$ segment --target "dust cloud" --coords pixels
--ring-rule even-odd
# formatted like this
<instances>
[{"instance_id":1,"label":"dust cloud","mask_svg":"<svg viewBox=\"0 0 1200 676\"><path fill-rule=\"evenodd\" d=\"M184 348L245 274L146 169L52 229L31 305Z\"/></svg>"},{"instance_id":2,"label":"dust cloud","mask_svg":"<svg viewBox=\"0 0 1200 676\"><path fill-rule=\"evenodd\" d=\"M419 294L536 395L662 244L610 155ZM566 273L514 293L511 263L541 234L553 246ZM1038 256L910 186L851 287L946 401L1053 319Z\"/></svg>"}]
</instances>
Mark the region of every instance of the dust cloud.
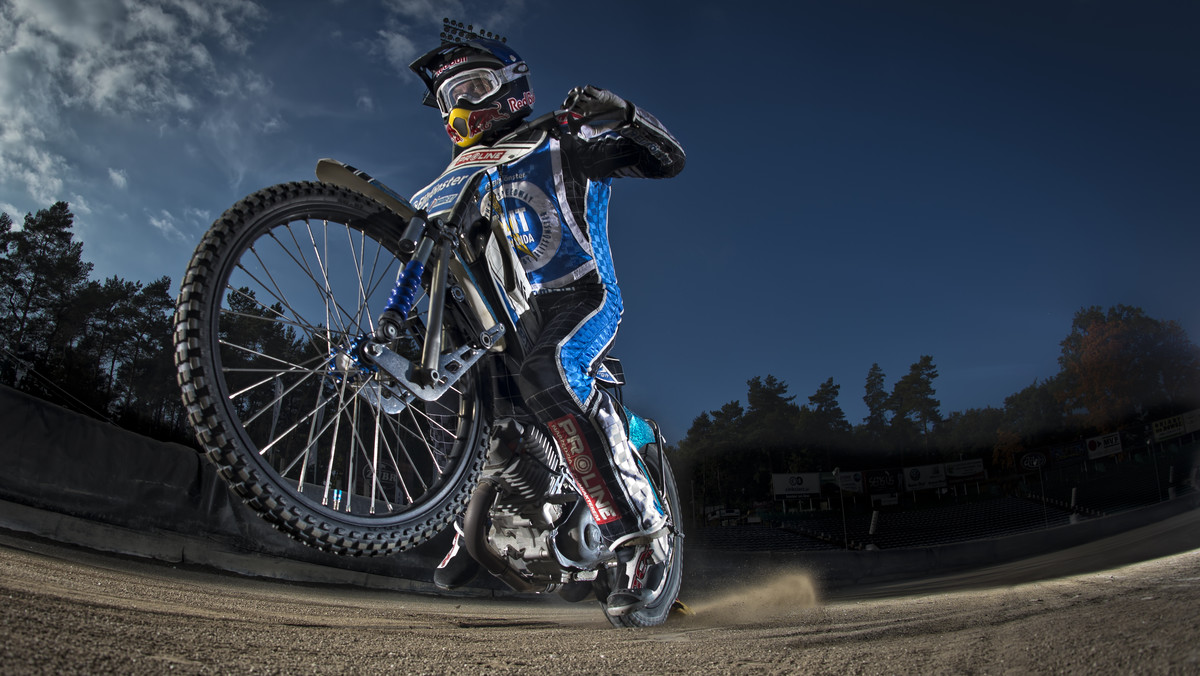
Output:
<instances>
[{"instance_id":1,"label":"dust cloud","mask_svg":"<svg viewBox=\"0 0 1200 676\"><path fill-rule=\"evenodd\" d=\"M730 589L718 596L701 599L687 605L692 614L687 620L708 625L728 625L745 624L778 618L818 605L818 593L811 576L802 572L785 572Z\"/></svg>"}]
</instances>

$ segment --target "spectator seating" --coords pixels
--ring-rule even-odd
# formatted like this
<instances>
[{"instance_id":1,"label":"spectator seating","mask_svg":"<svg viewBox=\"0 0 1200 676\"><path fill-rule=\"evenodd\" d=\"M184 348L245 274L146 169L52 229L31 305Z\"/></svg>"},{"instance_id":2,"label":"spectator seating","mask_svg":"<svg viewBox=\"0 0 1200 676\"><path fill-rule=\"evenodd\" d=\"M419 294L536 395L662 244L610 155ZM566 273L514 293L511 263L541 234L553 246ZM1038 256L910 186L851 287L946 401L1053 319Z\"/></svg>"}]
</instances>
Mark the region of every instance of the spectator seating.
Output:
<instances>
[{"instance_id":1,"label":"spectator seating","mask_svg":"<svg viewBox=\"0 0 1200 676\"><path fill-rule=\"evenodd\" d=\"M778 527L763 525L709 526L692 529L689 533L689 545L704 548L744 551L808 551L849 548L860 549L872 544L878 548L923 547L977 539L997 537L1033 530L1064 525L1070 522L1071 511L1029 500L1009 497L933 508L879 512L874 534L870 533L873 513L847 513L844 522L840 512L823 512L807 515Z\"/></svg>"},{"instance_id":2,"label":"spectator seating","mask_svg":"<svg viewBox=\"0 0 1200 676\"><path fill-rule=\"evenodd\" d=\"M1195 463L1200 456L1200 444L1170 454L1143 455L1093 463L1086 472L1083 465L1056 468L1022 477L1016 495L978 499L951 498L933 505L904 504L875 512L852 509L844 514L836 510L783 515L779 525L700 526L689 529L689 546L738 551L775 551L786 552L849 548L860 549L872 546L882 549L922 547L998 537L1059 526L1155 504L1170 497L1179 497L1197 491Z\"/></svg>"}]
</instances>

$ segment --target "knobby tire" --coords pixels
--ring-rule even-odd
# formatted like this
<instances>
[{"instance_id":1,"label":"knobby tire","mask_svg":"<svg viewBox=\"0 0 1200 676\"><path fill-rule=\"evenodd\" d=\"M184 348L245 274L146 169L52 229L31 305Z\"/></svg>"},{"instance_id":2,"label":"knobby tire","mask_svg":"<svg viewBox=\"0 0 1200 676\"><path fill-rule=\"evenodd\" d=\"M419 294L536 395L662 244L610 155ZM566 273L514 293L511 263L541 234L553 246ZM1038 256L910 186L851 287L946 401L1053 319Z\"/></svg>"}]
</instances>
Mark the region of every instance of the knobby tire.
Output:
<instances>
[{"instance_id":1,"label":"knobby tire","mask_svg":"<svg viewBox=\"0 0 1200 676\"><path fill-rule=\"evenodd\" d=\"M327 184L304 182L275 185L248 196L218 218L197 247L182 281L174 328L177 375L190 421L206 454L232 489L274 526L306 544L339 554L378 555L409 549L433 537L461 513L482 469L488 422L480 392L481 375L469 374L437 402L412 401L398 413L380 410L362 393L378 386L386 376L353 359L355 341L370 332L404 258L393 247L403 223L378 204L354 192ZM415 358L426 329L419 301L403 338L392 346L398 353ZM448 307L441 329L446 350L468 339L460 314Z\"/></svg>"}]
</instances>

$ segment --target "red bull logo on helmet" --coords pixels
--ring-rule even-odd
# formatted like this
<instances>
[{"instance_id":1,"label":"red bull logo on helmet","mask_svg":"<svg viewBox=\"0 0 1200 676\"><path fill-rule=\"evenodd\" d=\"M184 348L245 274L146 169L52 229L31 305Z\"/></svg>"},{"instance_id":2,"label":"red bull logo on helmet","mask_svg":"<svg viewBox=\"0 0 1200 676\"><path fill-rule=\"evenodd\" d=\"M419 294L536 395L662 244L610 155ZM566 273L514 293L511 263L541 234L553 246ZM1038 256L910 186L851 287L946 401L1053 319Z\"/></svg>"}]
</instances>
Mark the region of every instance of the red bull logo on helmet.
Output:
<instances>
[{"instance_id":1,"label":"red bull logo on helmet","mask_svg":"<svg viewBox=\"0 0 1200 676\"><path fill-rule=\"evenodd\" d=\"M453 142L461 146L468 145L477 141L479 136L492 127L493 123L511 117L503 109L500 102L496 102L493 106L479 110L467 111L456 109L451 112L446 126L447 132Z\"/></svg>"},{"instance_id":2,"label":"red bull logo on helmet","mask_svg":"<svg viewBox=\"0 0 1200 676\"><path fill-rule=\"evenodd\" d=\"M441 76L447 70L456 66L464 63L467 61L467 57L460 57L442 65L433 72L433 76L435 79Z\"/></svg>"},{"instance_id":3,"label":"red bull logo on helmet","mask_svg":"<svg viewBox=\"0 0 1200 676\"><path fill-rule=\"evenodd\" d=\"M507 102L510 112L515 113L533 105L535 101L535 97L532 91L526 91L521 98L511 97L507 98Z\"/></svg>"}]
</instances>

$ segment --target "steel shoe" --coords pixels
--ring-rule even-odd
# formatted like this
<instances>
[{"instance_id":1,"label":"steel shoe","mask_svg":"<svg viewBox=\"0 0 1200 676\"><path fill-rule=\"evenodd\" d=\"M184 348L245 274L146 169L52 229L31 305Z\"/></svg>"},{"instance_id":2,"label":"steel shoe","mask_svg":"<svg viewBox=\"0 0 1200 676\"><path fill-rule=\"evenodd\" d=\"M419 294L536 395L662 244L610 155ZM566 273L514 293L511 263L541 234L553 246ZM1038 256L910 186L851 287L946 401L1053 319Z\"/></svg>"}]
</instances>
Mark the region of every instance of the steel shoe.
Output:
<instances>
[{"instance_id":1,"label":"steel shoe","mask_svg":"<svg viewBox=\"0 0 1200 676\"><path fill-rule=\"evenodd\" d=\"M664 581L668 557L666 550L668 538L663 537L668 531L664 529L655 537L645 544L622 547L617 550L618 560L615 590L610 593L605 602L606 613L613 617L627 615L644 607L657 597Z\"/></svg>"},{"instance_id":2,"label":"steel shoe","mask_svg":"<svg viewBox=\"0 0 1200 676\"><path fill-rule=\"evenodd\" d=\"M433 576L434 584L439 588L445 590L452 590L463 586L471 582L477 575L480 570L481 566L462 545L461 540L463 536L460 526L456 522L455 527L456 531L451 548L435 571Z\"/></svg>"}]
</instances>

